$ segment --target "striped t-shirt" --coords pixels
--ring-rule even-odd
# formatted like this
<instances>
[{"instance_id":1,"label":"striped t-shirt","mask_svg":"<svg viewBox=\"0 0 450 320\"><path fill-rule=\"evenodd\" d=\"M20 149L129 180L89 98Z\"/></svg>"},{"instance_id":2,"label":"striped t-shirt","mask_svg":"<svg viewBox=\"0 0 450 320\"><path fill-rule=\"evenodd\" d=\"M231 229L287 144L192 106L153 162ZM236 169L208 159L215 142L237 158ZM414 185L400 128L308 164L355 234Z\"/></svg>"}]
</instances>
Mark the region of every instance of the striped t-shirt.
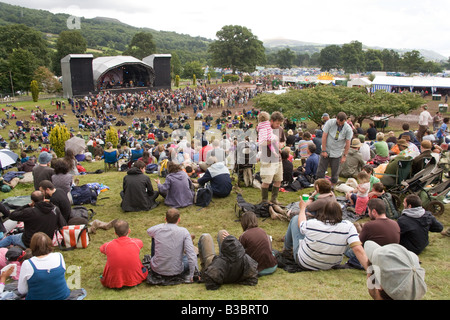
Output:
<instances>
[{"instance_id":1,"label":"striped t-shirt","mask_svg":"<svg viewBox=\"0 0 450 320\"><path fill-rule=\"evenodd\" d=\"M352 247L361 243L356 229L352 223L346 220L334 225L325 223L316 219L312 219L301 222L300 227L300 231L305 237L299 241L298 260L300 265L311 270L327 270L341 263L345 252L348 246Z\"/></svg>"}]
</instances>

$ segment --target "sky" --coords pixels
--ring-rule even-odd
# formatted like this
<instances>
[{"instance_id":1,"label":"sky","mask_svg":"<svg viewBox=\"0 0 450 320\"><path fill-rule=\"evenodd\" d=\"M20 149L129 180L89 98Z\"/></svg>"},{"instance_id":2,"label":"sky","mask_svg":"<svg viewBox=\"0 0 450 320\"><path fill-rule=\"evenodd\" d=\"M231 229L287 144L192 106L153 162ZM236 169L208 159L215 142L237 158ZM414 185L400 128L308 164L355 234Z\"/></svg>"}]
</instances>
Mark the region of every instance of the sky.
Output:
<instances>
[{"instance_id":1,"label":"sky","mask_svg":"<svg viewBox=\"0 0 450 320\"><path fill-rule=\"evenodd\" d=\"M0 0L4 2L29 8L46 10L55 13L65 13L78 17L93 18L99 16L117 19L124 23L137 27L144 27L164 31L172 31L193 36L199 36L214 40L217 31L226 25L239 25L247 27L260 40L264 41L269 39L280 38L323 44L342 44L357 40L367 46L398 49L424 49L433 51L450 58L450 0L342 0L338 1L324 0L309 1L295 0L276 1L232 0L219 1L215 0L171 0L167 1L121 0Z\"/></svg>"}]
</instances>

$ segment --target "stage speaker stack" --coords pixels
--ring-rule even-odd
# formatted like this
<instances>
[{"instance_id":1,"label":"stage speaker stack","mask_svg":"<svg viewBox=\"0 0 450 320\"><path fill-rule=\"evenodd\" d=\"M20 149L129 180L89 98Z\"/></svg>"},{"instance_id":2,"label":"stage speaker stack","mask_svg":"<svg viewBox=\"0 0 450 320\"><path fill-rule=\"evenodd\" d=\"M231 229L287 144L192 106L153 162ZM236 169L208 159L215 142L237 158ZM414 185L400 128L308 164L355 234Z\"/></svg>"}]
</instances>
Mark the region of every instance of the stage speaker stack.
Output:
<instances>
[{"instance_id":1,"label":"stage speaker stack","mask_svg":"<svg viewBox=\"0 0 450 320\"><path fill-rule=\"evenodd\" d=\"M93 66L92 67L93 55L91 54L70 54L61 59L62 82L63 90L63 94L65 98L70 98L78 96L80 97L88 94L94 91Z\"/></svg>"},{"instance_id":2,"label":"stage speaker stack","mask_svg":"<svg viewBox=\"0 0 450 320\"><path fill-rule=\"evenodd\" d=\"M154 87L158 89L171 89L171 67L170 62L171 58L171 54L154 54L144 58L142 61L152 67L155 73L155 78Z\"/></svg>"}]
</instances>

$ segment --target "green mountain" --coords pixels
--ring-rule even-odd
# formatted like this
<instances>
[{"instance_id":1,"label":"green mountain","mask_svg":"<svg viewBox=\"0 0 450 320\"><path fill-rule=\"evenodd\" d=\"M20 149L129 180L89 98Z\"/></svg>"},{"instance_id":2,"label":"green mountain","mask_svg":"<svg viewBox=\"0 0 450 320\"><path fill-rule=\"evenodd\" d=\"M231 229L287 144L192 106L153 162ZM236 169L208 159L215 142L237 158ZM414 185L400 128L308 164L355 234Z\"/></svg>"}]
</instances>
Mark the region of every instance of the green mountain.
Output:
<instances>
[{"instance_id":1,"label":"green mountain","mask_svg":"<svg viewBox=\"0 0 450 320\"><path fill-rule=\"evenodd\" d=\"M82 17L80 20L80 31L86 40L90 50L95 56L120 54L124 51L134 35L138 32L147 31L152 33L157 49L157 53L177 53L182 63L195 60L206 62L208 57L207 51L208 45L212 40L173 32L159 31L147 28L138 28L123 23L115 19L100 17L88 19ZM68 30L67 19L71 16L67 14L54 14L48 11L27 8L0 2L0 25L15 24L22 24L35 29L45 34L49 42L50 47L54 46L57 35L64 30Z\"/></svg>"}]
</instances>

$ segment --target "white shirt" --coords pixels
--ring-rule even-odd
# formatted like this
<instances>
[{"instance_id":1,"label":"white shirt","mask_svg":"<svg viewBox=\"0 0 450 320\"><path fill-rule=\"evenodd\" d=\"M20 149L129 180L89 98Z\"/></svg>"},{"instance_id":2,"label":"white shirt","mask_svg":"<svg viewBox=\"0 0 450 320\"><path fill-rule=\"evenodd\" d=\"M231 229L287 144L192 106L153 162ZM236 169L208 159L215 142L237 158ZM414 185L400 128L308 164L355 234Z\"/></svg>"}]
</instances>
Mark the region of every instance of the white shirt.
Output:
<instances>
[{"instance_id":1,"label":"white shirt","mask_svg":"<svg viewBox=\"0 0 450 320\"><path fill-rule=\"evenodd\" d=\"M425 110L421 112L419 116L419 120L418 124L424 126L428 126L428 123L433 121L433 119L430 113L426 110Z\"/></svg>"}]
</instances>

